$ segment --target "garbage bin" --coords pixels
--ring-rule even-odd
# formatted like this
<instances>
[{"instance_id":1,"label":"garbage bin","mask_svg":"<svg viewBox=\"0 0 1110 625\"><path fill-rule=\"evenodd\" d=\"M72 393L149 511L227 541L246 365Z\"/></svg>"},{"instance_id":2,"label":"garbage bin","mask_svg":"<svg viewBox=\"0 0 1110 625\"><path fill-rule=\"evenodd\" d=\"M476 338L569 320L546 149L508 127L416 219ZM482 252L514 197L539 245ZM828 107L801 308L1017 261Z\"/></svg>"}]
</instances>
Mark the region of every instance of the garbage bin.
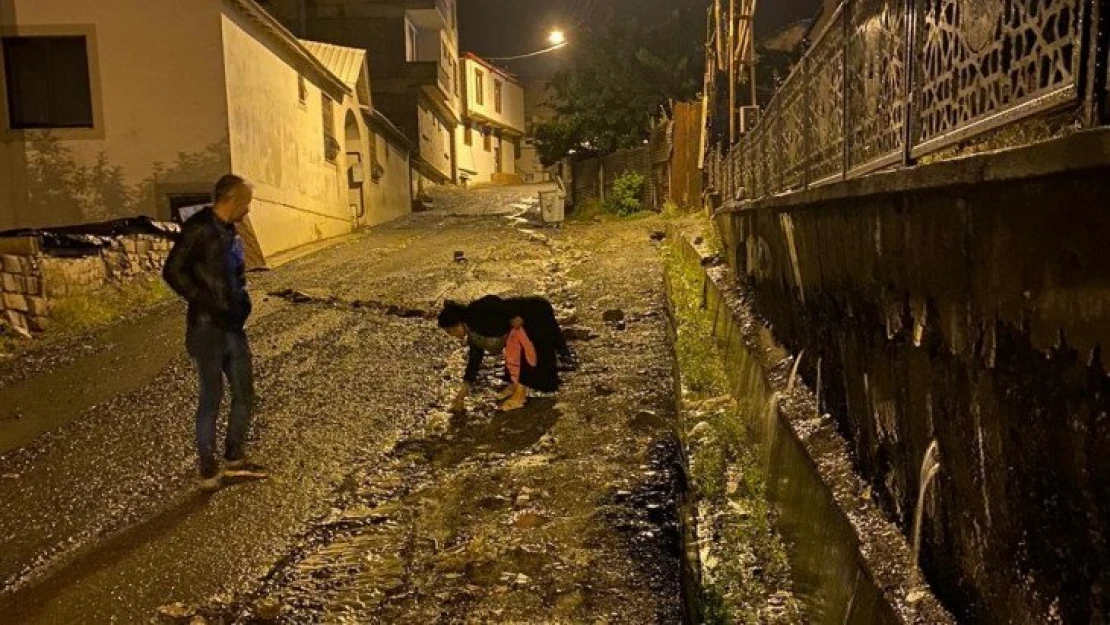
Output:
<instances>
[{"instance_id":1,"label":"garbage bin","mask_svg":"<svg viewBox=\"0 0 1110 625\"><path fill-rule=\"evenodd\" d=\"M564 221L565 211L565 199L561 192L557 191L545 191L540 193L541 209L542 218L544 223L549 225L558 226Z\"/></svg>"}]
</instances>

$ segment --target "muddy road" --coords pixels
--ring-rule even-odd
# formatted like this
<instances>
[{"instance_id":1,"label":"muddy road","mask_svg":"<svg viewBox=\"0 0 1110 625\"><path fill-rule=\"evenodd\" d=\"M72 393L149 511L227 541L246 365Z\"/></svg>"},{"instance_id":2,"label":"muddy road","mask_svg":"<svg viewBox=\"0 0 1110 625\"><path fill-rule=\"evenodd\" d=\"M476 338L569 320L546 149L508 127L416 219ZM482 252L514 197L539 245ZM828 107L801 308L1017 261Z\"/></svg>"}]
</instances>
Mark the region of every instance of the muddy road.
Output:
<instances>
[{"instance_id":1,"label":"muddy road","mask_svg":"<svg viewBox=\"0 0 1110 625\"><path fill-rule=\"evenodd\" d=\"M649 220L539 230L512 218L514 197L501 194L483 203L500 216L474 216L472 196L464 217L440 211L412 216L252 279L257 312L249 325L260 401L251 455L271 469L272 478L203 496L195 491L191 423L196 381L181 348L181 307L174 303L80 341L58 344L0 367L0 454L0 622L140 622L200 616L211 622L509 622L536 621L681 622L681 555L675 501L683 482L671 426L673 370L666 335L660 258L648 234L659 225ZM509 415L493 413L493 368L465 416L453 417L444 409L463 368L464 349L418 315L446 297L465 300L487 293L544 293L573 323L581 369L565 375L564 392Z\"/></svg>"}]
</instances>

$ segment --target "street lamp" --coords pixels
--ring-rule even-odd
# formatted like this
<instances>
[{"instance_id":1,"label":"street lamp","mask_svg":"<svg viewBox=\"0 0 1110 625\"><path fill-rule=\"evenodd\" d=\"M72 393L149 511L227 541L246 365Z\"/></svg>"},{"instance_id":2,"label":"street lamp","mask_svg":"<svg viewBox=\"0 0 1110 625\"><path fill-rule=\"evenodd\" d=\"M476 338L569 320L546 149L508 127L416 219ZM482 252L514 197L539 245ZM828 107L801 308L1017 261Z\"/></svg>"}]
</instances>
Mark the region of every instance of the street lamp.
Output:
<instances>
[{"instance_id":1,"label":"street lamp","mask_svg":"<svg viewBox=\"0 0 1110 625\"><path fill-rule=\"evenodd\" d=\"M544 49L529 53L515 56L491 58L486 59L490 61L508 61L535 57L555 51L568 46L569 42L563 30L555 29L548 34L547 40L550 46Z\"/></svg>"}]
</instances>

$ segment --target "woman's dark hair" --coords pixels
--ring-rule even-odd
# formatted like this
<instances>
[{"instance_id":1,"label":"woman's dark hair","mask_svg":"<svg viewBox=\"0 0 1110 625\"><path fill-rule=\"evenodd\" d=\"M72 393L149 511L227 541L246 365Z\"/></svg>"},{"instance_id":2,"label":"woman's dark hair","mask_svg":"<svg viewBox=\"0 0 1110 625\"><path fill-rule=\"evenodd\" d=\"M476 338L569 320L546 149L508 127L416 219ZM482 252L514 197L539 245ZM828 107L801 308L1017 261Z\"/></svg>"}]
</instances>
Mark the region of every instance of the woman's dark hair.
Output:
<instances>
[{"instance_id":1,"label":"woman's dark hair","mask_svg":"<svg viewBox=\"0 0 1110 625\"><path fill-rule=\"evenodd\" d=\"M466 310L466 306L454 301L446 301L438 317L438 324L440 328L445 329L452 328L464 323Z\"/></svg>"}]
</instances>

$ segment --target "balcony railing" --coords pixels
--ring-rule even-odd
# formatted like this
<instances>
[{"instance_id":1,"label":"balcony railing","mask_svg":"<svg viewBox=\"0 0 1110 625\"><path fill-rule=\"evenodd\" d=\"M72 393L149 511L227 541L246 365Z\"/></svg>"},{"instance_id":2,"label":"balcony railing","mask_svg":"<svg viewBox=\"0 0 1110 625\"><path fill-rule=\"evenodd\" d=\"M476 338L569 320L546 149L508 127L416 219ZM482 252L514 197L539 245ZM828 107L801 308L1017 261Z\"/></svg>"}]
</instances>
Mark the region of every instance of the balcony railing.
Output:
<instances>
[{"instance_id":1,"label":"balcony railing","mask_svg":"<svg viewBox=\"0 0 1110 625\"><path fill-rule=\"evenodd\" d=\"M710 183L730 200L752 200L864 175L886 168L910 165L917 159L1033 116L1074 109L1077 113L1096 109L1090 99L1101 97L1101 90L1087 88L1086 80L1106 71L1101 35L1092 17L1109 10L1104 0L845 0L762 114L760 122L726 153L719 146L709 160Z\"/></svg>"}]
</instances>

